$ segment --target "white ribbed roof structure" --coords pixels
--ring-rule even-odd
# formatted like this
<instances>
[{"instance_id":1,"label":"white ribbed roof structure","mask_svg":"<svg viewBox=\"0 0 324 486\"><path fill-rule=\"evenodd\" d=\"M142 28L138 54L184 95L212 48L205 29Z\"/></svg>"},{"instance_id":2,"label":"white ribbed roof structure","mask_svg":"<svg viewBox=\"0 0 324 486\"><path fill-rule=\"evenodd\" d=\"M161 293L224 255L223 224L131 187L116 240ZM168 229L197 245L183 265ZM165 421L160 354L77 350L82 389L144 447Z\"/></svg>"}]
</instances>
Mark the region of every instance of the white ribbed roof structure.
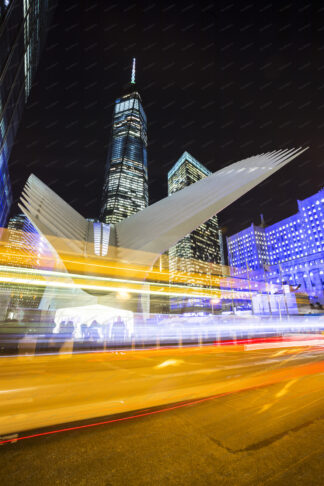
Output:
<instances>
[{"instance_id":1,"label":"white ribbed roof structure","mask_svg":"<svg viewBox=\"0 0 324 486\"><path fill-rule=\"evenodd\" d=\"M188 234L284 166L307 149L281 150L254 156L232 164L146 208L111 227L110 244L117 248L117 258L137 262L140 258L141 263L153 264L156 258ZM35 176L31 174L22 192L20 208L32 222L39 231L48 236L63 238L68 248L80 254L87 254L87 249L93 241L93 231L92 224L65 202Z\"/></svg>"}]
</instances>

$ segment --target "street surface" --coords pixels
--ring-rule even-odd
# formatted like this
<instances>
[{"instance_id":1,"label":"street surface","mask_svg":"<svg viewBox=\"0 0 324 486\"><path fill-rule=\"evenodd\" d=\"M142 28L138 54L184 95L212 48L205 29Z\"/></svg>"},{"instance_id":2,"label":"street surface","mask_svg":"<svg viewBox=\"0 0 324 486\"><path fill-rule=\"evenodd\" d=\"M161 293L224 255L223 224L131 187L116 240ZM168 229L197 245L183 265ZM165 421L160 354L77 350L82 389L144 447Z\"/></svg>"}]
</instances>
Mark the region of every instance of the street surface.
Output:
<instances>
[{"instance_id":1,"label":"street surface","mask_svg":"<svg viewBox=\"0 0 324 486\"><path fill-rule=\"evenodd\" d=\"M0 449L0 473L1 485L45 485L49 484L76 485L171 484L264 485L324 485L324 373L323 348L296 348L244 351L242 347L232 346L227 349L210 346L205 347L81 355L2 359L0 420L1 436L20 431L18 437L116 419L122 420L101 425L4 443ZM215 397L205 401L198 398L211 396Z\"/></svg>"}]
</instances>

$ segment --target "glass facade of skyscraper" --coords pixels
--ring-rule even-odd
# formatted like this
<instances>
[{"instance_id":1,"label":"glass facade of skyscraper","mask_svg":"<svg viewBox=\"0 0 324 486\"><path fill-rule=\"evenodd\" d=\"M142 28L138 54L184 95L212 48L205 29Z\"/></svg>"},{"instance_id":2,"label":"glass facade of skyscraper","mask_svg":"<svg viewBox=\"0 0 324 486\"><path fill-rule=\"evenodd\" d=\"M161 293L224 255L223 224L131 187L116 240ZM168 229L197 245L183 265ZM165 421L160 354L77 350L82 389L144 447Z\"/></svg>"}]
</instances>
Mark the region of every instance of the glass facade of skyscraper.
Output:
<instances>
[{"instance_id":1,"label":"glass facade of skyscraper","mask_svg":"<svg viewBox=\"0 0 324 486\"><path fill-rule=\"evenodd\" d=\"M52 269L55 264L56 258L46 239L40 234L27 217L23 214L19 214L9 219L8 228L7 242L4 248L5 250L3 259L7 253L8 259L5 265L26 268L32 268L37 269L41 268ZM10 286L6 285L5 288L10 290L10 301L9 308L13 311L19 309L23 312L24 310L38 307L45 288L44 286L16 284ZM30 276L36 283L37 279L41 279L36 271Z\"/></svg>"},{"instance_id":2,"label":"glass facade of skyscraper","mask_svg":"<svg viewBox=\"0 0 324 486\"><path fill-rule=\"evenodd\" d=\"M228 256L229 264L234 267L237 274L252 270L256 273L253 278L262 278L266 277L268 281L278 285L284 282L307 292L313 300L323 302L324 284L324 189L302 201L298 201L298 213L268 227L264 227L252 225L248 228L232 236L227 238Z\"/></svg>"},{"instance_id":3,"label":"glass facade of skyscraper","mask_svg":"<svg viewBox=\"0 0 324 486\"><path fill-rule=\"evenodd\" d=\"M179 281L179 273L185 275L186 282L204 285L206 284L206 276L215 273L215 267L211 270L213 264L220 265L222 260L221 253L220 234L218 224L218 217L214 216L184 238L176 245L169 250L169 261L170 281ZM170 195L190 185L211 174L211 172L187 152L184 153L168 174L168 194ZM193 307L201 304L199 299L191 299ZM170 306L176 307L176 299ZM198 279L201 274L201 281ZM221 273L220 267L218 272Z\"/></svg>"},{"instance_id":4,"label":"glass facade of skyscraper","mask_svg":"<svg viewBox=\"0 0 324 486\"><path fill-rule=\"evenodd\" d=\"M106 223L116 223L148 206L148 185L147 162L147 120L142 105L140 96L131 83L128 94L116 100L113 118L112 137L107 162L100 221Z\"/></svg>"},{"instance_id":5,"label":"glass facade of skyscraper","mask_svg":"<svg viewBox=\"0 0 324 486\"><path fill-rule=\"evenodd\" d=\"M4 159L4 157L0 156L0 228L2 228L6 225L12 201L12 197L11 188L8 171L8 167ZM0 234L1 236L1 229Z\"/></svg>"},{"instance_id":6,"label":"glass facade of skyscraper","mask_svg":"<svg viewBox=\"0 0 324 486\"><path fill-rule=\"evenodd\" d=\"M6 224L12 199L10 182L8 170L8 162L25 103L29 95L33 78L38 64L39 58L45 39L48 25L56 4L56 0L0 0L0 127L0 227Z\"/></svg>"}]
</instances>

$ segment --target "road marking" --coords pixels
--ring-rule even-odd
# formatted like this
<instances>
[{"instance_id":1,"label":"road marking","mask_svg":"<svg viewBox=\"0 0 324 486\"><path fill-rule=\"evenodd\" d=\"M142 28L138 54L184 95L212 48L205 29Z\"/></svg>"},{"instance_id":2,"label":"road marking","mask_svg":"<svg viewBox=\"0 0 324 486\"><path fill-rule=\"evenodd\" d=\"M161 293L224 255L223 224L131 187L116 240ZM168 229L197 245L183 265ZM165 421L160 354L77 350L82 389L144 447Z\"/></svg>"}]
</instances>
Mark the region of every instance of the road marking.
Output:
<instances>
[{"instance_id":1,"label":"road marking","mask_svg":"<svg viewBox=\"0 0 324 486\"><path fill-rule=\"evenodd\" d=\"M295 383L299 380L298 379L297 377L296 379L294 379L285 384L284 387L274 396L277 398L281 397L287 393L288 393L288 389Z\"/></svg>"},{"instance_id":2,"label":"road marking","mask_svg":"<svg viewBox=\"0 0 324 486\"><path fill-rule=\"evenodd\" d=\"M272 356L274 357L279 356L286 353L286 350L283 350L279 351L273 354Z\"/></svg>"},{"instance_id":3,"label":"road marking","mask_svg":"<svg viewBox=\"0 0 324 486\"><path fill-rule=\"evenodd\" d=\"M177 366L185 362L183 361L185 360L181 360L169 359L171 360L167 360L155 366L155 368L163 368L169 366Z\"/></svg>"},{"instance_id":4,"label":"road marking","mask_svg":"<svg viewBox=\"0 0 324 486\"><path fill-rule=\"evenodd\" d=\"M264 405L263 406L257 413L258 414L260 414L264 412L273 406L273 403L269 403Z\"/></svg>"}]
</instances>

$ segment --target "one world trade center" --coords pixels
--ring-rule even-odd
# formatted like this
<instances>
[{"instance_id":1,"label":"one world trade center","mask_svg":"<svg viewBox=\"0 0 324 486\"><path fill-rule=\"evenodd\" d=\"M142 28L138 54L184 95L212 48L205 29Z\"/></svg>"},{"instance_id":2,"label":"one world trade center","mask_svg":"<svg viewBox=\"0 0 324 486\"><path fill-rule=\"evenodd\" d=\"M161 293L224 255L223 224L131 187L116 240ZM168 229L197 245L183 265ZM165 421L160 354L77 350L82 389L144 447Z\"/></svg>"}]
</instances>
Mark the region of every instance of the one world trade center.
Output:
<instances>
[{"instance_id":1,"label":"one world trade center","mask_svg":"<svg viewBox=\"0 0 324 486\"><path fill-rule=\"evenodd\" d=\"M115 101L112 129L112 136L107 161L104 184L100 220L104 223L117 223L148 206L147 146L147 122L145 113L142 106L141 98L136 88L135 79L135 59L133 59L131 82L128 84L126 93Z\"/></svg>"}]
</instances>

